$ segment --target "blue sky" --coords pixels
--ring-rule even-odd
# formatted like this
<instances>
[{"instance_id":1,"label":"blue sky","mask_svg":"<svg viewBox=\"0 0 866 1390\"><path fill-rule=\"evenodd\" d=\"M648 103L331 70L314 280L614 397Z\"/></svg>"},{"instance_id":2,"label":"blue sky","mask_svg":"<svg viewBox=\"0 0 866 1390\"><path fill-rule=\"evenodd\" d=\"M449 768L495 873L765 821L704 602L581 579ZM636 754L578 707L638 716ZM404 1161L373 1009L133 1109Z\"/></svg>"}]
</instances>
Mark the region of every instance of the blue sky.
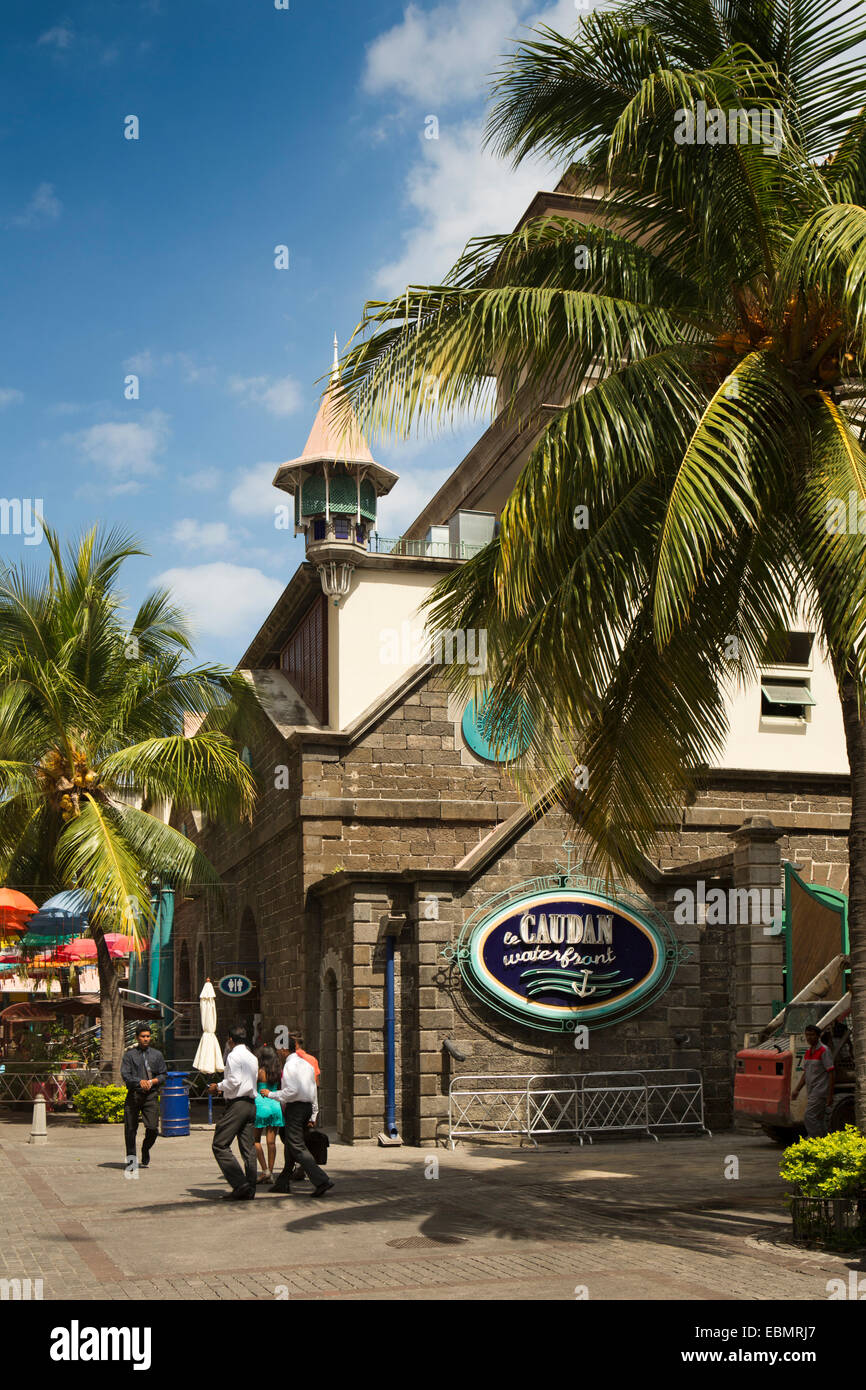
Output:
<instances>
[{"instance_id":1,"label":"blue sky","mask_svg":"<svg viewBox=\"0 0 866 1390\"><path fill-rule=\"evenodd\" d=\"M302 558L301 542L274 528L274 506L282 497L269 486L276 464L301 452L313 417L335 330L343 347L360 318L364 301L441 277L469 236L511 227L538 187L553 186L555 171L536 166L513 171L480 150L486 82L513 38L539 19L570 31L577 13L574 0L449 0L439 5L372 0L291 0L288 12L265 0L80 0L73 4L4 0L0 65L0 291L4 328L0 350L0 430L3 497L41 499L49 522L68 536L97 520L134 529L150 556L129 562L125 580L134 602L155 582L167 582L194 619L199 658L234 663ZM402 475L380 514L380 532L399 535L485 426L481 421L433 441L373 442L375 456ZM45 548L0 535L0 555L41 563ZM124 381L131 372L139 377L139 399L125 400ZM289 246L289 270L274 268L274 246ZM125 119L138 116L139 139L124 139ZM429 115L439 121L439 139L424 138Z\"/></svg>"}]
</instances>

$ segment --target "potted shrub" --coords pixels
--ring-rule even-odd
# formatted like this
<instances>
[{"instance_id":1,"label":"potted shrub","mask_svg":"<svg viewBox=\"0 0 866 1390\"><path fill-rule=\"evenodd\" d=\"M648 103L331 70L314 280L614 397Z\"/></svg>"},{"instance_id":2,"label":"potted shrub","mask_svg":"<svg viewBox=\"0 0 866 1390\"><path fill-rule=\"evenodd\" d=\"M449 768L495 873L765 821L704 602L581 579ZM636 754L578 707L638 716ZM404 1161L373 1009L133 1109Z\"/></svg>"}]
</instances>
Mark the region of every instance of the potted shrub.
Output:
<instances>
[{"instance_id":1,"label":"potted shrub","mask_svg":"<svg viewBox=\"0 0 866 1390\"><path fill-rule=\"evenodd\" d=\"M866 1244L866 1137L852 1124L842 1130L820 1137L802 1139L785 1150L780 1167L781 1178L797 1188L797 1195L790 1198L795 1243L848 1251Z\"/></svg>"}]
</instances>

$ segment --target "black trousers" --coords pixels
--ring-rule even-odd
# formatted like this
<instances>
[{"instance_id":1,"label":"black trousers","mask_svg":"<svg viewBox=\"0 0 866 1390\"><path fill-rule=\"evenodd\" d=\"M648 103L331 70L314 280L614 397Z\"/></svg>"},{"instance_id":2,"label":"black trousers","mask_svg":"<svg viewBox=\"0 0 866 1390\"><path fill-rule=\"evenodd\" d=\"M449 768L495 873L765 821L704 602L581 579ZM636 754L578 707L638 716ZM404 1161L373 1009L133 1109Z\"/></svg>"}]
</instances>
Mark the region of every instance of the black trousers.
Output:
<instances>
[{"instance_id":1,"label":"black trousers","mask_svg":"<svg viewBox=\"0 0 866 1390\"><path fill-rule=\"evenodd\" d=\"M226 1101L224 1113L216 1123L212 1147L212 1151L221 1171L234 1191L249 1185L255 1193L257 1167L255 1151L255 1101L251 1096ZM236 1139L244 1166L242 1170L231 1150L231 1144Z\"/></svg>"},{"instance_id":2,"label":"black trousers","mask_svg":"<svg viewBox=\"0 0 866 1390\"><path fill-rule=\"evenodd\" d=\"M124 1107L124 1126L127 1158L134 1157L136 1150L136 1140L139 1121L143 1121L145 1128L145 1135L142 1145L142 1157L147 1155L158 1137L159 1113L158 1089L145 1090L128 1090Z\"/></svg>"},{"instance_id":3,"label":"black trousers","mask_svg":"<svg viewBox=\"0 0 866 1390\"><path fill-rule=\"evenodd\" d=\"M282 1105L284 1119L283 1138L285 1150L285 1166L275 1185L276 1190L289 1190L289 1177L295 1162L301 1166L315 1187L328 1182L327 1174L316 1163L306 1145L304 1136L307 1123L312 1116L312 1104L307 1102L289 1102Z\"/></svg>"}]
</instances>

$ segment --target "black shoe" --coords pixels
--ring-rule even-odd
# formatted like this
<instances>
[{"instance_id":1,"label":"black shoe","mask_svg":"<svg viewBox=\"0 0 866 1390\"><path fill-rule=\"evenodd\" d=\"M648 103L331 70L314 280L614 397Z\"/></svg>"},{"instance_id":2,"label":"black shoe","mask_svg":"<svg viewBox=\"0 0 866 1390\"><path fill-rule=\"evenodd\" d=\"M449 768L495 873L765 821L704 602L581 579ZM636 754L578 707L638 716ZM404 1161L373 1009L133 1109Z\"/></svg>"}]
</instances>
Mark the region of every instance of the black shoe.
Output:
<instances>
[{"instance_id":1,"label":"black shoe","mask_svg":"<svg viewBox=\"0 0 866 1390\"><path fill-rule=\"evenodd\" d=\"M229 1192L222 1195L222 1200L245 1200L253 1198L255 1195L254 1189L250 1189L250 1185L246 1184L237 1189L233 1189Z\"/></svg>"},{"instance_id":2,"label":"black shoe","mask_svg":"<svg viewBox=\"0 0 866 1390\"><path fill-rule=\"evenodd\" d=\"M141 1168L146 1168L149 1166L150 1160L149 1154L142 1153L138 1166Z\"/></svg>"},{"instance_id":3,"label":"black shoe","mask_svg":"<svg viewBox=\"0 0 866 1390\"><path fill-rule=\"evenodd\" d=\"M302 1181L307 1180L307 1175L303 1168L299 1165L296 1165L292 1171L290 1177L290 1181Z\"/></svg>"},{"instance_id":4,"label":"black shoe","mask_svg":"<svg viewBox=\"0 0 866 1390\"><path fill-rule=\"evenodd\" d=\"M328 1179L323 1183L316 1187L313 1194L314 1197L320 1197L335 1186L334 1182Z\"/></svg>"}]
</instances>

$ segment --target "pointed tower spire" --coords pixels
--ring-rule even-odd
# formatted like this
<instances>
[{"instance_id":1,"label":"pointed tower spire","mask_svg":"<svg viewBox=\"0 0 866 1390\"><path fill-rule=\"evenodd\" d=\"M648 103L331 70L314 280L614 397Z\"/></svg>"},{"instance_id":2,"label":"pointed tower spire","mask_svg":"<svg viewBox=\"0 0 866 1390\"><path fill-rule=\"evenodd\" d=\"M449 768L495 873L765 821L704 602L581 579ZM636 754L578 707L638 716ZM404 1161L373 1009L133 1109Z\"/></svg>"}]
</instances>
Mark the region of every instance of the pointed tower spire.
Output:
<instances>
[{"instance_id":1,"label":"pointed tower spire","mask_svg":"<svg viewBox=\"0 0 866 1390\"><path fill-rule=\"evenodd\" d=\"M327 387L321 399L317 414L302 454L294 463L308 463L312 461L324 461L330 464L341 462L374 465L374 460L353 411L336 405L339 386L339 355L338 340L335 332L333 343L333 362Z\"/></svg>"},{"instance_id":2,"label":"pointed tower spire","mask_svg":"<svg viewBox=\"0 0 866 1390\"><path fill-rule=\"evenodd\" d=\"M335 333L333 347L333 366L310 433L301 456L279 466L273 485L295 497L295 532L304 531L307 557L317 566L325 593L338 599L347 591L356 560L367 554L369 534L375 528L378 498L390 492L398 475L375 462L353 411L339 400L339 344Z\"/></svg>"}]
</instances>

